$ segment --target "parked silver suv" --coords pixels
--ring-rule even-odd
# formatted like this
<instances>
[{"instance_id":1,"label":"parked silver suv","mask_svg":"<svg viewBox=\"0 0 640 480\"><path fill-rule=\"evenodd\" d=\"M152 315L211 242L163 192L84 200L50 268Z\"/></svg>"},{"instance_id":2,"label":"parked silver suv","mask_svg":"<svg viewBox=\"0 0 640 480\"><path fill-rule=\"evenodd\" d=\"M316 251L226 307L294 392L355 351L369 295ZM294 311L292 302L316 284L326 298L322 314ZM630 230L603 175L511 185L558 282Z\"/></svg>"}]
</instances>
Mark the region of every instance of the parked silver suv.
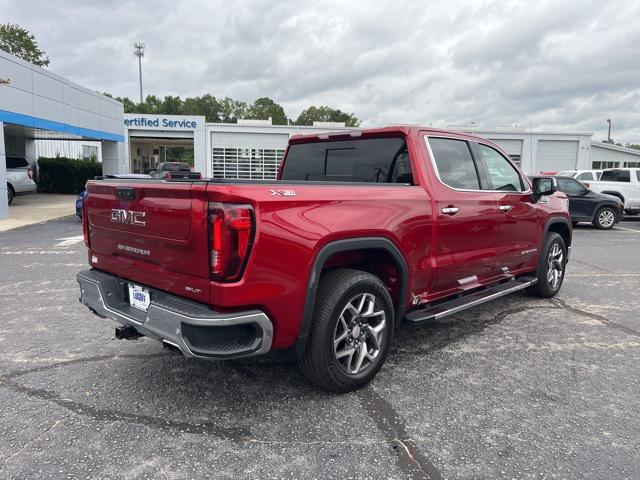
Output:
<instances>
[{"instance_id":1,"label":"parked silver suv","mask_svg":"<svg viewBox=\"0 0 640 480\"><path fill-rule=\"evenodd\" d=\"M15 196L36 193L37 186L33 178L33 171L27 160L23 157L6 156L6 163L7 188L8 196L8 203L11 204Z\"/></svg>"}]
</instances>

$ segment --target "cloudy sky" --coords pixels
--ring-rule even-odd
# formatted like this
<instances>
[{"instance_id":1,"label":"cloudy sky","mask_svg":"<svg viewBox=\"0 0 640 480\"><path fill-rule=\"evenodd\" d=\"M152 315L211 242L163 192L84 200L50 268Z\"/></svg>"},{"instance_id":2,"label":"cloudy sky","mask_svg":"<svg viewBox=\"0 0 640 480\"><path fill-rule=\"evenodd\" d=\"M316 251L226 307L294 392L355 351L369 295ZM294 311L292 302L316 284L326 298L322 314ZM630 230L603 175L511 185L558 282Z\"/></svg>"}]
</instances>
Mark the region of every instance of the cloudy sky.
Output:
<instances>
[{"instance_id":1,"label":"cloudy sky","mask_svg":"<svg viewBox=\"0 0 640 480\"><path fill-rule=\"evenodd\" d=\"M0 1L0 22L17 23L34 33L51 60L49 69L92 89L137 98L137 64L132 52L133 40L143 40L147 46L143 67L145 94L192 96L208 93L251 101L260 96L271 97L283 105L289 116L295 118L305 106L324 104L354 113L367 125L394 123L419 123L443 126L475 123L484 128L516 125L537 130L592 131L596 140L606 138L606 118L612 119L614 140L640 144L640 1L420 1L321 1L288 0L135 2L121 1Z\"/></svg>"}]
</instances>

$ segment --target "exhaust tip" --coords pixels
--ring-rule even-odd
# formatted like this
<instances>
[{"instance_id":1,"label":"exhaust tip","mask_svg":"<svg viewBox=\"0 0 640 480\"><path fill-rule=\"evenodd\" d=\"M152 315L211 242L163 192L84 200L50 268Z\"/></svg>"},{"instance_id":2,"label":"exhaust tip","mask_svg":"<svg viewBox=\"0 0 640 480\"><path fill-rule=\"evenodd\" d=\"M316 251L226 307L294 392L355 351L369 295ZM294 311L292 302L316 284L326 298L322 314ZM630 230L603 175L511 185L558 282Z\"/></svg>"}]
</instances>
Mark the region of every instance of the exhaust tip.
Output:
<instances>
[{"instance_id":1,"label":"exhaust tip","mask_svg":"<svg viewBox=\"0 0 640 480\"><path fill-rule=\"evenodd\" d=\"M181 355L181 356L185 356L181 348L176 344L165 339L163 339L162 342L163 347L168 350Z\"/></svg>"}]
</instances>

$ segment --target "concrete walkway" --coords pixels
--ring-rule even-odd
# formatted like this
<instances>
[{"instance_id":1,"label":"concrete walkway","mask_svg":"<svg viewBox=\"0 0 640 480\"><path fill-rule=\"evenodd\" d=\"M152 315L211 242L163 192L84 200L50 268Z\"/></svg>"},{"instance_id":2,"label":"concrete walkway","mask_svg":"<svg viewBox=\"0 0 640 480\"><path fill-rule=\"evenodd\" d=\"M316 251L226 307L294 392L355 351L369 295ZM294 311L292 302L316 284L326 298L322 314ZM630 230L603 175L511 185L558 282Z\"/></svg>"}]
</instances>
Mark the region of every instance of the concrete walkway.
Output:
<instances>
[{"instance_id":1,"label":"concrete walkway","mask_svg":"<svg viewBox=\"0 0 640 480\"><path fill-rule=\"evenodd\" d=\"M9 218L0 220L0 232L9 230L27 225L38 223L61 217L75 214L75 200L78 195L48 194L34 194L30 195L20 196L15 197L12 203L9 207Z\"/></svg>"}]
</instances>

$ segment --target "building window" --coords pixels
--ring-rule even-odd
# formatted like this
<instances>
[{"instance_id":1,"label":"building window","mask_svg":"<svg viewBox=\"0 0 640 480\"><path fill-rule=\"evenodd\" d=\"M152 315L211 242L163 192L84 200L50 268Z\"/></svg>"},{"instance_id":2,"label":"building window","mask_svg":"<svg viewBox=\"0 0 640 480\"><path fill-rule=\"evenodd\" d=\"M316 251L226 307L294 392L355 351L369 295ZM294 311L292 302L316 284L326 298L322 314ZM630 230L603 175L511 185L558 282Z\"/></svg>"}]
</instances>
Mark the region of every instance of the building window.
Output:
<instances>
[{"instance_id":1,"label":"building window","mask_svg":"<svg viewBox=\"0 0 640 480\"><path fill-rule=\"evenodd\" d=\"M260 179L276 179L278 170L284 156L284 150L278 149L242 148L212 148L212 174L213 178L226 178L251 179L255 180Z\"/></svg>"},{"instance_id":2,"label":"building window","mask_svg":"<svg viewBox=\"0 0 640 480\"><path fill-rule=\"evenodd\" d=\"M639 168L640 166L640 162L625 162L624 165L625 168Z\"/></svg>"},{"instance_id":3,"label":"building window","mask_svg":"<svg viewBox=\"0 0 640 480\"><path fill-rule=\"evenodd\" d=\"M592 163L592 168L595 169L601 169L616 168L619 166L618 162L608 161L610 162L599 161L595 161L593 162Z\"/></svg>"},{"instance_id":4,"label":"building window","mask_svg":"<svg viewBox=\"0 0 640 480\"><path fill-rule=\"evenodd\" d=\"M509 156L513 162L517 164L519 166L521 166L521 155L517 154L509 154Z\"/></svg>"},{"instance_id":5,"label":"building window","mask_svg":"<svg viewBox=\"0 0 640 480\"><path fill-rule=\"evenodd\" d=\"M83 160L92 160L97 161L98 159L98 147L96 146L86 145L82 145L82 156Z\"/></svg>"}]
</instances>

